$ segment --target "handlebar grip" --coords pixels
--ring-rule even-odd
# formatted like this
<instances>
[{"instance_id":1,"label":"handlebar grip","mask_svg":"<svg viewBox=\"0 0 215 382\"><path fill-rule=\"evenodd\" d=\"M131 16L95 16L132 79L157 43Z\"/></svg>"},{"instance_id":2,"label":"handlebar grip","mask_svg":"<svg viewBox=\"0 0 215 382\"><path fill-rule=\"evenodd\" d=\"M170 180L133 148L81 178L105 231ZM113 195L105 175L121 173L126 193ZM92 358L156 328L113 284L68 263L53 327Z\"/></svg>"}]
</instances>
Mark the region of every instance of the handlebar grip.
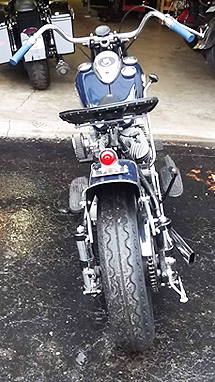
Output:
<instances>
[{"instance_id":1,"label":"handlebar grip","mask_svg":"<svg viewBox=\"0 0 215 382\"><path fill-rule=\"evenodd\" d=\"M27 52L33 45L33 43L32 43L28 40L12 57L10 60L10 63L15 66L23 57Z\"/></svg>"},{"instance_id":2,"label":"handlebar grip","mask_svg":"<svg viewBox=\"0 0 215 382\"><path fill-rule=\"evenodd\" d=\"M190 43L194 40L195 36L194 34L190 32L182 26L176 21L175 21L171 23L170 28L171 29L180 35L189 43Z\"/></svg>"}]
</instances>

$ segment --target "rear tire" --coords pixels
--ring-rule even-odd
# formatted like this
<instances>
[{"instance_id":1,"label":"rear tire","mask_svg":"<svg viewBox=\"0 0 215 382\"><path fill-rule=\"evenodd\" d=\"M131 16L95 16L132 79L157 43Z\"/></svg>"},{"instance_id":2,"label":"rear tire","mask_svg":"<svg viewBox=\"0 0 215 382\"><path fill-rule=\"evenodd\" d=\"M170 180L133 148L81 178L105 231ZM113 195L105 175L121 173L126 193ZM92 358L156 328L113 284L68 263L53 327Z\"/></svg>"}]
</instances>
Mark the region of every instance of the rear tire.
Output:
<instances>
[{"instance_id":1,"label":"rear tire","mask_svg":"<svg viewBox=\"0 0 215 382\"><path fill-rule=\"evenodd\" d=\"M143 260L140 248L139 233L137 219L137 205L134 193L118 187L110 187L106 188L104 193L99 196L98 207L98 247L104 293L109 315L110 323L113 329L114 338L119 346L125 349L134 352L141 351L152 344L154 336L154 326L152 306L150 290L146 285L147 274L144 274Z\"/></svg>"},{"instance_id":2,"label":"rear tire","mask_svg":"<svg viewBox=\"0 0 215 382\"><path fill-rule=\"evenodd\" d=\"M50 83L50 76L48 63L46 59L45 60L41 60L24 63L27 70L30 82L34 89L42 90L47 89Z\"/></svg>"},{"instance_id":3,"label":"rear tire","mask_svg":"<svg viewBox=\"0 0 215 382\"><path fill-rule=\"evenodd\" d=\"M214 45L209 49L208 49L205 51L206 57L207 62L212 72L215 73L215 45Z\"/></svg>"}]
</instances>

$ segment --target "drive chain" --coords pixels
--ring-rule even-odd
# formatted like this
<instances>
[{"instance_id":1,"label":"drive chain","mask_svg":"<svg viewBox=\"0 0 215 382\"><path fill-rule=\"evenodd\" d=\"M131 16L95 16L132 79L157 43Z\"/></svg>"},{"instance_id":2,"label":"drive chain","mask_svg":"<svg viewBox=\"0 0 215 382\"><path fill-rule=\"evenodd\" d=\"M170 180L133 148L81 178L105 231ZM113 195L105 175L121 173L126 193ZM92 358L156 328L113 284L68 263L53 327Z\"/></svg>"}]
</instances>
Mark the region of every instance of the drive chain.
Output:
<instances>
[{"instance_id":1,"label":"drive chain","mask_svg":"<svg viewBox=\"0 0 215 382\"><path fill-rule=\"evenodd\" d=\"M150 257L148 257L147 263L148 267L149 275L151 286L153 292L157 292L158 290L158 285L156 272L153 259L150 255Z\"/></svg>"}]
</instances>

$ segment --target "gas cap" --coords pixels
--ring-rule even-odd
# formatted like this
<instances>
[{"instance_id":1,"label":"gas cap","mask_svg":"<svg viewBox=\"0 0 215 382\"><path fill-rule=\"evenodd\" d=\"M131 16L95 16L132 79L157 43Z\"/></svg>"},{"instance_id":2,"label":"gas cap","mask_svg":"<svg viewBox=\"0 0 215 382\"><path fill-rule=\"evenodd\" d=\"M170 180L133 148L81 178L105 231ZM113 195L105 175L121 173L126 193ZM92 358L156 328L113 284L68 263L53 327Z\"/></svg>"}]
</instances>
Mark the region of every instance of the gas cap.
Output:
<instances>
[{"instance_id":1,"label":"gas cap","mask_svg":"<svg viewBox=\"0 0 215 382\"><path fill-rule=\"evenodd\" d=\"M126 66L121 69L121 73L124 77L129 78L134 77L136 73L136 68L133 66Z\"/></svg>"},{"instance_id":2,"label":"gas cap","mask_svg":"<svg viewBox=\"0 0 215 382\"><path fill-rule=\"evenodd\" d=\"M90 70L92 66L93 65L89 62L85 62L81 64L78 66L78 72L86 72Z\"/></svg>"},{"instance_id":3,"label":"gas cap","mask_svg":"<svg viewBox=\"0 0 215 382\"><path fill-rule=\"evenodd\" d=\"M123 58L123 63L127 65L135 65L138 61L138 59L134 56L127 56Z\"/></svg>"}]
</instances>

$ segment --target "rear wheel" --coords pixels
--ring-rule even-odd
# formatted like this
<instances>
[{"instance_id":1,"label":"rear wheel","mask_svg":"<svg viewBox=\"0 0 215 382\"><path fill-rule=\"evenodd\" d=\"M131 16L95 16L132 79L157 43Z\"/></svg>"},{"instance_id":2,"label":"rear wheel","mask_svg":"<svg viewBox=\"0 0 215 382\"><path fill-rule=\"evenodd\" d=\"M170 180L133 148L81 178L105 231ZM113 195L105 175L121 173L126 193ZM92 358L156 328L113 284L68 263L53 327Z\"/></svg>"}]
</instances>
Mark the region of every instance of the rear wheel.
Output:
<instances>
[{"instance_id":1,"label":"rear wheel","mask_svg":"<svg viewBox=\"0 0 215 382\"><path fill-rule=\"evenodd\" d=\"M109 188L99 197L98 206L98 246L103 285L105 298L109 315L110 322L114 332L114 337L120 346L131 351L140 351L147 347L151 344L154 337L154 326L151 297L149 288L146 284L147 276L147 269L144 270L143 264L143 260L140 248L139 233L137 219L137 205L134 193L118 187Z\"/></svg>"},{"instance_id":2,"label":"rear wheel","mask_svg":"<svg viewBox=\"0 0 215 382\"><path fill-rule=\"evenodd\" d=\"M208 49L205 51L206 57L207 62L209 66L213 73L215 73L215 45L214 45L209 49Z\"/></svg>"},{"instance_id":3,"label":"rear wheel","mask_svg":"<svg viewBox=\"0 0 215 382\"><path fill-rule=\"evenodd\" d=\"M39 60L25 63L25 67L26 67L31 85L36 89L40 90L44 90L45 89L49 86L50 82L50 76L48 63L46 59L44 60Z\"/></svg>"}]
</instances>

